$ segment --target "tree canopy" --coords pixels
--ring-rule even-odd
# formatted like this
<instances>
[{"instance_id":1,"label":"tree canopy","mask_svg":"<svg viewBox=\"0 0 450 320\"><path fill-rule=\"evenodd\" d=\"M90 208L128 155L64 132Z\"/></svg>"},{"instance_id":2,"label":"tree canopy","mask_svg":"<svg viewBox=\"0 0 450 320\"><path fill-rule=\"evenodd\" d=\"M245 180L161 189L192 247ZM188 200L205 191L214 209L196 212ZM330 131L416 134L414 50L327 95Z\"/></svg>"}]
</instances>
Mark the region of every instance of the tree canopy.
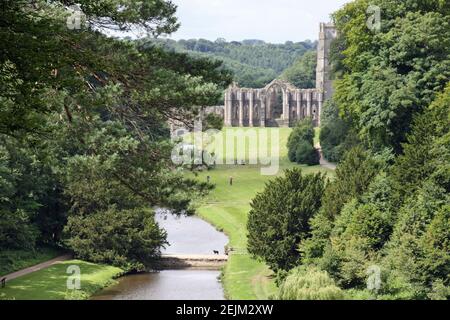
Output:
<instances>
[{"instance_id":1,"label":"tree canopy","mask_svg":"<svg viewBox=\"0 0 450 320\"><path fill-rule=\"evenodd\" d=\"M336 81L336 92L335 97L342 117L351 119L361 138L374 149L393 148L395 152L400 153L402 144L411 128L412 119L434 100L439 92L443 90L450 77L450 58L448 50L450 46L450 34L448 8L448 1L425 1L411 0L400 3L389 0L379 0L373 1L357 0L348 4L333 15L339 34L338 46L341 50L335 62L336 72L340 75ZM382 15L380 30L370 30L366 24L368 17L366 12L369 4L380 8Z\"/></svg>"},{"instance_id":2,"label":"tree canopy","mask_svg":"<svg viewBox=\"0 0 450 320\"><path fill-rule=\"evenodd\" d=\"M55 244L68 247L81 257L98 262L108 262L140 269L158 253L165 240L165 235L159 228L150 209L158 206L167 207L177 213L190 213L191 200L207 192L211 186L185 177L176 170L170 160L171 146L167 121L171 119L190 123L199 113L202 106L215 105L222 91L231 81L231 75L221 67L221 63L168 51L142 43L108 37L102 31L113 28L124 30L141 27L151 36L170 33L179 26L174 15L176 7L169 1L119 1L113 0L91 1L39 1L9 1L3 4L0 20L1 43L0 48L0 210L2 217L0 228L0 245L2 249L32 247L36 244ZM72 14L66 7L77 3L88 23L81 23L79 28L67 28ZM111 241L109 232L121 232L121 241ZM130 247L119 246L124 241L130 241ZM141 242L148 247L143 251Z\"/></svg>"},{"instance_id":3,"label":"tree canopy","mask_svg":"<svg viewBox=\"0 0 450 320\"><path fill-rule=\"evenodd\" d=\"M289 270L298 263L300 256L297 247L301 240L309 238L310 234L309 220L320 207L325 184L325 177L321 174L315 174L303 175L299 168L285 171L285 177L277 178L267 183L263 192L258 194L252 201L248 222L248 249L251 254L264 260L272 270L277 271Z\"/></svg>"},{"instance_id":4,"label":"tree canopy","mask_svg":"<svg viewBox=\"0 0 450 320\"><path fill-rule=\"evenodd\" d=\"M320 207L309 220L310 236L302 239L298 246L300 258L296 265L289 268L286 278L280 287L280 296L295 299L308 299L314 294L317 298L328 292L342 293L348 299L439 299L446 300L450 298L449 241L449 225L450 101L450 64L449 1L434 1L354 0L332 15L338 31L338 37L332 44L331 60L335 81L334 96L324 105L320 140L325 155L328 159L339 162L333 179L325 188ZM373 5L382 11L380 28L372 28L368 23ZM286 231L279 226L272 232L279 235ZM293 231L290 237L301 236L303 232ZM305 277L305 273L318 281L319 285ZM303 290L310 281L312 290Z\"/></svg>"},{"instance_id":5,"label":"tree canopy","mask_svg":"<svg viewBox=\"0 0 450 320\"><path fill-rule=\"evenodd\" d=\"M308 51L301 57L291 66L283 71L282 77L294 85L299 88L305 89L314 88L316 87L316 78L317 56L317 51Z\"/></svg>"},{"instance_id":6,"label":"tree canopy","mask_svg":"<svg viewBox=\"0 0 450 320\"><path fill-rule=\"evenodd\" d=\"M241 86L246 87L259 88L263 87L274 79L280 76L288 69L287 73L290 80L308 88L315 86L315 69L313 70L316 61L313 60L316 44L310 41L300 42L296 43L290 42L283 44L272 44L259 40L246 40L239 42L235 41L229 42L223 39L219 39L215 41L210 41L203 39L193 39L176 41L168 39L151 39L154 44L173 51L187 53L195 57L206 57L216 60L223 61L223 66L227 69L232 71L235 80ZM305 58L302 57L307 54Z\"/></svg>"}]
</instances>

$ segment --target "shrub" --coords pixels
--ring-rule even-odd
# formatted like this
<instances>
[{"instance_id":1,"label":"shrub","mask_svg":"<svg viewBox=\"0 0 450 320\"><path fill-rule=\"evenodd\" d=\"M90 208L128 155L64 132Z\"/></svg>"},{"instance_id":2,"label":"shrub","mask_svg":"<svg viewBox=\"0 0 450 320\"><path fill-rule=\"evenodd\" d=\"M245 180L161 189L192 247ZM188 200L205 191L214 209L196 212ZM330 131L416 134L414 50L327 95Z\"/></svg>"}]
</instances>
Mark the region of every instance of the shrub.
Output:
<instances>
[{"instance_id":1,"label":"shrub","mask_svg":"<svg viewBox=\"0 0 450 320\"><path fill-rule=\"evenodd\" d=\"M65 293L64 300L77 300L75 301L84 300L88 300L90 297L90 295L86 292L79 290L67 290Z\"/></svg>"},{"instance_id":2,"label":"shrub","mask_svg":"<svg viewBox=\"0 0 450 320\"><path fill-rule=\"evenodd\" d=\"M339 111L336 103L332 100L328 100L324 105L322 115L322 123L320 135L320 144L325 158L330 161L338 163L342 160L346 152L358 143L356 136L351 131L348 124L344 120L339 117Z\"/></svg>"},{"instance_id":3,"label":"shrub","mask_svg":"<svg viewBox=\"0 0 450 320\"><path fill-rule=\"evenodd\" d=\"M340 288L336 286L334 282L326 272L312 268L308 269L303 267L299 267L292 270L280 287L278 294L276 295L276 299L281 300L344 300L345 297L343 292Z\"/></svg>"},{"instance_id":4,"label":"shrub","mask_svg":"<svg viewBox=\"0 0 450 320\"><path fill-rule=\"evenodd\" d=\"M449 206L445 206L450 200L446 191L427 181L423 187L409 197L399 212L399 217L394 229L391 239L386 246L384 262L386 268L392 270L412 286L415 287L421 298L425 298L431 290L432 283L442 278L445 285L449 285L450 259L449 250Z\"/></svg>"},{"instance_id":5,"label":"shrub","mask_svg":"<svg viewBox=\"0 0 450 320\"><path fill-rule=\"evenodd\" d=\"M301 141L297 146L295 150L295 161L300 164L314 165L318 164L320 160L320 156L317 150L312 147L312 145L305 141Z\"/></svg>"},{"instance_id":6,"label":"shrub","mask_svg":"<svg viewBox=\"0 0 450 320\"><path fill-rule=\"evenodd\" d=\"M336 168L336 177L333 182L329 185L325 193L322 211L331 218L335 218L340 212L343 206L349 201L355 198L360 198L367 190L374 179L378 174L382 165L360 146L356 146L349 151L340 165Z\"/></svg>"},{"instance_id":7,"label":"shrub","mask_svg":"<svg viewBox=\"0 0 450 320\"><path fill-rule=\"evenodd\" d=\"M203 130L206 131L212 129L221 131L224 125L224 121L223 117L213 113L210 113L206 115L203 121Z\"/></svg>"},{"instance_id":8,"label":"shrub","mask_svg":"<svg viewBox=\"0 0 450 320\"><path fill-rule=\"evenodd\" d=\"M366 286L367 270L372 264L370 260L370 247L366 238L354 237L337 237L335 238L331 238L331 245L325 250L323 258L319 260L318 265L325 270L336 280L338 284L344 288L363 288Z\"/></svg>"},{"instance_id":9,"label":"shrub","mask_svg":"<svg viewBox=\"0 0 450 320\"><path fill-rule=\"evenodd\" d=\"M86 216L76 215L70 216L65 230L68 236L67 245L75 252L76 256L84 260L91 261L97 263L105 263L114 265L129 270L140 271L144 271L148 265L160 254L160 247L166 244L166 233L160 229L154 219L154 213L146 209L117 210L113 206L109 210L97 212Z\"/></svg>"},{"instance_id":10,"label":"shrub","mask_svg":"<svg viewBox=\"0 0 450 320\"><path fill-rule=\"evenodd\" d=\"M311 119L306 119L299 122L293 130L288 140L288 156L291 162L296 162L300 164L315 165L319 164L320 158L318 151L314 147L314 130L313 123Z\"/></svg>"},{"instance_id":11,"label":"shrub","mask_svg":"<svg viewBox=\"0 0 450 320\"><path fill-rule=\"evenodd\" d=\"M27 249L12 250L8 250L2 249L0 252L0 276L14 272L37 264L43 261L47 261L56 257L62 253L62 251L56 248L39 247L33 250Z\"/></svg>"},{"instance_id":12,"label":"shrub","mask_svg":"<svg viewBox=\"0 0 450 320\"><path fill-rule=\"evenodd\" d=\"M419 262L421 272L428 283L437 281L441 279L445 279L443 283L447 286L450 286L450 214L450 204L442 208L437 212L428 226L425 233L420 239L419 246L422 252Z\"/></svg>"},{"instance_id":13,"label":"shrub","mask_svg":"<svg viewBox=\"0 0 450 320\"><path fill-rule=\"evenodd\" d=\"M314 263L314 261L322 256L327 245L329 245L329 237L333 228L333 221L320 210L315 216L311 218L310 222L311 230L311 237L304 240L300 243L299 247L299 251L302 252L303 260L306 263Z\"/></svg>"},{"instance_id":14,"label":"shrub","mask_svg":"<svg viewBox=\"0 0 450 320\"><path fill-rule=\"evenodd\" d=\"M30 224L28 215L21 210L15 212L11 212L0 209L0 248L5 249L25 249L30 250L34 249L39 232L36 226Z\"/></svg>"},{"instance_id":15,"label":"shrub","mask_svg":"<svg viewBox=\"0 0 450 320\"><path fill-rule=\"evenodd\" d=\"M305 175L298 168L285 171L285 176L274 179L267 184L263 192L258 194L252 201L247 227L248 231L248 249L251 254L264 260L273 271L288 270L295 266L300 257L297 247L300 241L310 236L310 227L309 222L320 207L325 184L325 177L322 173Z\"/></svg>"},{"instance_id":16,"label":"shrub","mask_svg":"<svg viewBox=\"0 0 450 320\"><path fill-rule=\"evenodd\" d=\"M392 221L389 212L380 212L372 203L359 206L355 211L352 211L350 220L343 235L346 236L354 236L364 238L367 240L369 246L375 249L380 249L389 238L392 231Z\"/></svg>"},{"instance_id":17,"label":"shrub","mask_svg":"<svg viewBox=\"0 0 450 320\"><path fill-rule=\"evenodd\" d=\"M416 283L411 282L408 276L399 270L387 269L387 273L382 286L382 290L377 299L384 300L421 300L426 299L424 288Z\"/></svg>"},{"instance_id":18,"label":"shrub","mask_svg":"<svg viewBox=\"0 0 450 320\"><path fill-rule=\"evenodd\" d=\"M428 294L428 298L432 300L448 300L450 297L450 287L445 285L443 281L442 280L438 280L433 283L432 290L433 291Z\"/></svg>"}]
</instances>

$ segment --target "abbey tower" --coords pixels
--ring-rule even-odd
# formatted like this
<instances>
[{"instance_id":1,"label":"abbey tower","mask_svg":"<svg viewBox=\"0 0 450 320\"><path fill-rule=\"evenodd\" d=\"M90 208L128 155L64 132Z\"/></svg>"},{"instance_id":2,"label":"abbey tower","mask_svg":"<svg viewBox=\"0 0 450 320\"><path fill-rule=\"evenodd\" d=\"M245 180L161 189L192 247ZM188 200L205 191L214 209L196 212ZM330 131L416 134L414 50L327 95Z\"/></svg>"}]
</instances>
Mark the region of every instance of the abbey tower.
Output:
<instances>
[{"instance_id":1,"label":"abbey tower","mask_svg":"<svg viewBox=\"0 0 450 320\"><path fill-rule=\"evenodd\" d=\"M322 90L324 96L324 100L328 100L332 96L333 90L331 74L331 68L329 59L330 55L331 45L332 41L336 38L337 34L336 27L332 24L328 23L321 23L320 28L319 39L317 51L317 63L316 84L316 88Z\"/></svg>"},{"instance_id":2,"label":"abbey tower","mask_svg":"<svg viewBox=\"0 0 450 320\"><path fill-rule=\"evenodd\" d=\"M265 87L260 89L248 88L242 88L235 84L229 87L225 94L224 119L225 126L244 127L287 127L295 125L296 122L307 117L311 117L315 126L320 126L323 103L331 97L333 93L333 89L331 75L331 68L329 59L332 41L336 38L337 34L336 27L332 24L321 22L317 52L316 88L312 89L306 89L298 88L287 82L277 78Z\"/></svg>"}]
</instances>

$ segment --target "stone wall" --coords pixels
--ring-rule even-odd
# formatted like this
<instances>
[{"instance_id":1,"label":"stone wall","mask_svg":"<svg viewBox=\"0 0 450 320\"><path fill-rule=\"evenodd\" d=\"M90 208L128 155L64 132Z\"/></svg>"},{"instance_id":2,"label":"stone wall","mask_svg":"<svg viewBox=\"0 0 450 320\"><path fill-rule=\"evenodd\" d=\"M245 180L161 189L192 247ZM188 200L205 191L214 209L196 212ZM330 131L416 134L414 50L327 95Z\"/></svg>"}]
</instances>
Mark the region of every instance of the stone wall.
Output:
<instances>
[{"instance_id":1,"label":"stone wall","mask_svg":"<svg viewBox=\"0 0 450 320\"><path fill-rule=\"evenodd\" d=\"M323 102L323 96L319 89L299 89L288 83L280 80L275 80L263 89L240 88L235 84L227 90L225 98L225 126L254 127L288 127L293 125L299 120L309 117L313 118L316 125L320 125L320 112ZM276 97L282 96L282 101L280 106L277 105ZM281 107L278 113L276 107Z\"/></svg>"},{"instance_id":2,"label":"stone wall","mask_svg":"<svg viewBox=\"0 0 450 320\"><path fill-rule=\"evenodd\" d=\"M225 116L224 111L224 106L209 106L211 107L206 107L203 112L204 115L213 114L219 115L219 116L223 117Z\"/></svg>"},{"instance_id":3,"label":"stone wall","mask_svg":"<svg viewBox=\"0 0 450 320\"><path fill-rule=\"evenodd\" d=\"M277 79L273 81L265 87L260 89L242 88L235 83L227 89L225 95L224 118L225 126L238 127L286 127L293 126L299 120L309 117L313 119L315 126L320 126L320 119L323 103L332 96L332 91L331 68L329 62L329 56L332 40L337 36L335 27L331 24L320 23L320 27L319 44L318 42L316 89L305 89L297 88L288 82Z\"/></svg>"}]
</instances>

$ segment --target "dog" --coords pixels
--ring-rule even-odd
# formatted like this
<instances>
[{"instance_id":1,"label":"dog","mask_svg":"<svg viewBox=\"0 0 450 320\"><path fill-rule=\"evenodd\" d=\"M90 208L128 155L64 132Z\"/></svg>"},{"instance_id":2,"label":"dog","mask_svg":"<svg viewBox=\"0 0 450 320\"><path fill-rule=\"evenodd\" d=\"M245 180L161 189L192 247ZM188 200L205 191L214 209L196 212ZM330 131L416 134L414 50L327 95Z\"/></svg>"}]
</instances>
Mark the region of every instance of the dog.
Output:
<instances>
[{"instance_id":1,"label":"dog","mask_svg":"<svg viewBox=\"0 0 450 320\"><path fill-rule=\"evenodd\" d=\"M214 250L213 252L215 255L219 255L219 251Z\"/></svg>"}]
</instances>

